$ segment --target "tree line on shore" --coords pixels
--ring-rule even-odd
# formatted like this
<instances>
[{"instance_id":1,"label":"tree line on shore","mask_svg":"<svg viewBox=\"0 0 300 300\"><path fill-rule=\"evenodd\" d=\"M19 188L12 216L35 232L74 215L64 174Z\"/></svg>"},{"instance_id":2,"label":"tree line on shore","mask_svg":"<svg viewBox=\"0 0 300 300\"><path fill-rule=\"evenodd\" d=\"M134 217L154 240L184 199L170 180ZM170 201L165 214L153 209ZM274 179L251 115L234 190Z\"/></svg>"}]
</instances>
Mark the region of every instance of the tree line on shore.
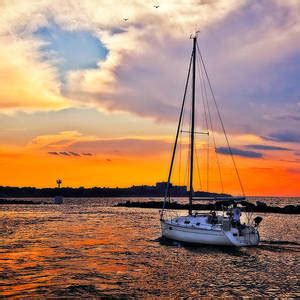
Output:
<instances>
[{"instance_id":1,"label":"tree line on shore","mask_svg":"<svg viewBox=\"0 0 300 300\"><path fill-rule=\"evenodd\" d=\"M46 197L54 197L58 195L65 197L81 197L79 198L86 197L163 197L165 193L165 187L159 188L155 186L141 185L143 186L134 186L125 188L99 187L86 188L82 187L76 188L71 187L51 188L20 187L10 187L0 186L0 198L9 198L13 197L18 198L31 197L29 198ZM179 189L175 188L170 190L170 195L173 197L184 197L188 196L188 192L184 189ZM229 196L226 194L222 194L203 192L195 192L195 196Z\"/></svg>"}]
</instances>

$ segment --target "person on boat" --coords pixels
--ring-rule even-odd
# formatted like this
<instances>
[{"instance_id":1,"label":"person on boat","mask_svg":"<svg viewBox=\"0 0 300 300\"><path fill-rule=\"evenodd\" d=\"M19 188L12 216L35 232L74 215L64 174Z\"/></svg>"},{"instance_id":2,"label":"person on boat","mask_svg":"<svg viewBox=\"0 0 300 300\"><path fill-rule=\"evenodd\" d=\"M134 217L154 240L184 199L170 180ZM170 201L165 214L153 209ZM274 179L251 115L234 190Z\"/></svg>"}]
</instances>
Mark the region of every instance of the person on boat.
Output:
<instances>
[{"instance_id":1,"label":"person on boat","mask_svg":"<svg viewBox=\"0 0 300 300\"><path fill-rule=\"evenodd\" d=\"M238 226L239 228L240 224L241 211L239 207L238 208L236 203L234 203L232 212L233 214L232 218L234 226L235 224L237 228Z\"/></svg>"},{"instance_id":2,"label":"person on boat","mask_svg":"<svg viewBox=\"0 0 300 300\"><path fill-rule=\"evenodd\" d=\"M211 223L213 224L217 224L218 223L218 219L215 211L212 211L211 214Z\"/></svg>"}]
</instances>

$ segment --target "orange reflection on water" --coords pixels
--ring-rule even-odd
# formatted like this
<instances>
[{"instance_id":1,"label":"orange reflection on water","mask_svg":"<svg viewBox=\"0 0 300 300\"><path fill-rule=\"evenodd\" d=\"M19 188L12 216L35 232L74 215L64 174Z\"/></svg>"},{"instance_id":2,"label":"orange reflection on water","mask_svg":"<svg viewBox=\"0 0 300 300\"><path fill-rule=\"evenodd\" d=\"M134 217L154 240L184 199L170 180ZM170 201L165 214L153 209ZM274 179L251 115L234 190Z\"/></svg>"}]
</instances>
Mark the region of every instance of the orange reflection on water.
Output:
<instances>
[{"instance_id":1,"label":"orange reflection on water","mask_svg":"<svg viewBox=\"0 0 300 300\"><path fill-rule=\"evenodd\" d=\"M162 245L156 240L160 235L160 230L157 210L145 209L115 208L85 205L83 200L83 204L54 206L8 207L5 212L0 211L0 218L6 218L12 233L2 233L0 275L1 295L13 297L99 297L103 296L146 297L174 297L185 293L196 297L200 295L242 296L251 295L271 296L280 295L296 296L296 280L297 256L290 249L297 247L292 244L287 248L272 250L272 244L251 249L227 249L211 247L188 248L176 245ZM299 221L299 216L268 215L262 223L261 238L266 239L295 240L298 235L297 225ZM288 277L289 281L284 280Z\"/></svg>"}]
</instances>

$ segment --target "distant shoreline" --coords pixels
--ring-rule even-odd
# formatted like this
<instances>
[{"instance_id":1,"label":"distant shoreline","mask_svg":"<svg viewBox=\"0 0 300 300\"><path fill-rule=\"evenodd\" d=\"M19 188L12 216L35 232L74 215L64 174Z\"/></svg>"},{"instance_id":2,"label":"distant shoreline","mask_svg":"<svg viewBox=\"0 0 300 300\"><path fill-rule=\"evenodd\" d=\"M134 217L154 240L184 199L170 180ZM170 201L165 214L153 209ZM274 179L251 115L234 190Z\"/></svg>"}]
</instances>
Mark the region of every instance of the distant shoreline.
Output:
<instances>
[{"instance_id":1,"label":"distant shoreline","mask_svg":"<svg viewBox=\"0 0 300 300\"><path fill-rule=\"evenodd\" d=\"M130 197L134 198L141 197L147 197L160 198L164 197L167 183L165 182L160 182L153 186L145 185L118 188L120 187L113 188L111 187L94 187L88 188L82 187L76 188L72 187L50 188L22 187L4 186L0 186L0 198L52 198L59 195L64 197L75 198L103 198L107 197L112 198L121 198ZM186 186L177 186L171 185L170 192L170 196L175 198L182 197L188 197L189 193ZM222 193L217 193L201 191L195 191L193 196L200 197L207 197L230 196L230 194ZM300 198L300 196L262 196L257 195L253 196L245 196L248 198Z\"/></svg>"},{"instance_id":2,"label":"distant shoreline","mask_svg":"<svg viewBox=\"0 0 300 300\"><path fill-rule=\"evenodd\" d=\"M77 198L94 197L160 197L164 197L167 185L167 182L159 182L152 186L145 185L137 186L133 186L125 188L98 187L86 188L82 187L76 188L69 187L53 188L18 187L12 187L0 186L0 198L33 198L54 197L59 195L65 197ZM169 195L172 197L188 197L189 193L186 186L177 186L170 184L169 189ZM216 193L200 191L195 191L194 195L198 197L230 196L229 194L221 193Z\"/></svg>"}]
</instances>

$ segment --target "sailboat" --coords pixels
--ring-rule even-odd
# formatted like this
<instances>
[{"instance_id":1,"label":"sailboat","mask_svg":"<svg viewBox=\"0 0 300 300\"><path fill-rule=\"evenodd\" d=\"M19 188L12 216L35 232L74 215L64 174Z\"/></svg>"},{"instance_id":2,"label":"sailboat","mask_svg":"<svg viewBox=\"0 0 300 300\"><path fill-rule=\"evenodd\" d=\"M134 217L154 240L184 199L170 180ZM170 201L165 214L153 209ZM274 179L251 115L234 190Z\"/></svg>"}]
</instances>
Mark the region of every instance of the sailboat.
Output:
<instances>
[{"instance_id":1,"label":"sailboat","mask_svg":"<svg viewBox=\"0 0 300 300\"><path fill-rule=\"evenodd\" d=\"M207 194L210 196L200 197L196 197L194 190L194 174L195 146L195 135L198 134L195 127L196 101L196 65L198 65L197 56L198 55L203 72L208 83L208 87L211 92L212 97L216 106L217 105L210 81L197 41L197 33L191 36L193 42L193 46L184 93L173 151L165 194L163 207L160 213L160 217L162 237L167 239L185 243L240 247L247 246L255 246L259 244L260 238L258 230L258 225L262 219L258 217L253 220L251 216L247 218L247 223L241 224L239 217L241 213L239 207L245 196L234 197L230 195L222 194ZM188 213L183 215L174 215L169 213L168 205L171 201L170 192L172 184L170 182L174 165L179 136L183 132L189 133L189 138L188 149L189 147L188 164L189 181L188 188L189 198ZM188 131L182 129L182 125L183 113L185 108L187 91L191 75L192 86L190 116L190 127ZM218 208L206 213L193 211L193 201L210 201L210 203L217 204ZM218 107L217 111L227 143L228 151L232 157L234 167L237 173L238 180L242 187L241 181L238 172L224 127ZM242 192L244 193L243 187Z\"/></svg>"}]
</instances>

